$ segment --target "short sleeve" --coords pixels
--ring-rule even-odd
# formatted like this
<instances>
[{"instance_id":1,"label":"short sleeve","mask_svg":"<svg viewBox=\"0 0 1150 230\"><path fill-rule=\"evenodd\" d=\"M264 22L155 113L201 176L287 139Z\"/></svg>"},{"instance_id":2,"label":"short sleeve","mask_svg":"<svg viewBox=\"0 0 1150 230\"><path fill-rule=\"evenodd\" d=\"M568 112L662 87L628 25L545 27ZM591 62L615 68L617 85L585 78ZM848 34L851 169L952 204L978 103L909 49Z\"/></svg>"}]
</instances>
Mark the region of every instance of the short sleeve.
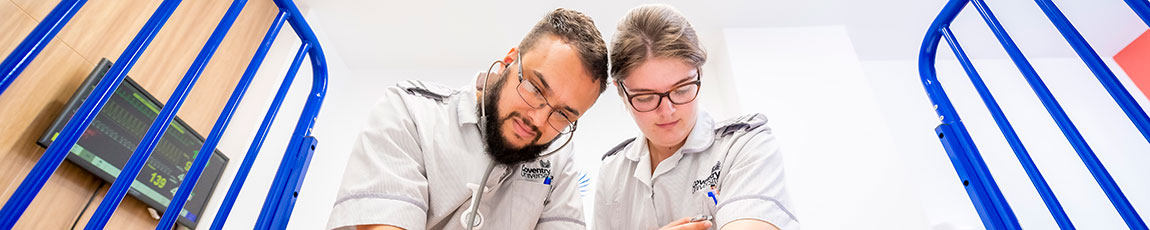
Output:
<instances>
[{"instance_id":1,"label":"short sleeve","mask_svg":"<svg viewBox=\"0 0 1150 230\"><path fill-rule=\"evenodd\" d=\"M397 88L392 87L373 109L352 150L328 223L327 229L353 229L358 225L385 224L411 230L418 229L426 229L426 218L428 207L428 185L423 166L423 154L420 148L416 124L412 113L405 104L403 93Z\"/></svg>"},{"instance_id":2,"label":"short sleeve","mask_svg":"<svg viewBox=\"0 0 1150 230\"><path fill-rule=\"evenodd\" d=\"M764 125L736 135L732 138L737 138L729 151L732 156L727 158L731 165L728 171L722 173L725 178L721 178L722 184L719 191L717 211L715 216L716 224L721 227L735 220L748 219L761 220L772 224L782 229L798 229L798 223L789 204L789 198L786 194L782 156L777 140L768 127Z\"/></svg>"}]
</instances>

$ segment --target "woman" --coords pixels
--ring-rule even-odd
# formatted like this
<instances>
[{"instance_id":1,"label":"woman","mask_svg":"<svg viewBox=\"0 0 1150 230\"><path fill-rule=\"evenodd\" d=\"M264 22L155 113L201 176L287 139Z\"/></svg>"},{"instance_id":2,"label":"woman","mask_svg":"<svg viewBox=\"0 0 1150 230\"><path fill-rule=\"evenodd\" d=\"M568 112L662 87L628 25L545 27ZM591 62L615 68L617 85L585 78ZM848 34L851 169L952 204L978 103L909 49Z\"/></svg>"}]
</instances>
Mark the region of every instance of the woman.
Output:
<instances>
[{"instance_id":1,"label":"woman","mask_svg":"<svg viewBox=\"0 0 1150 230\"><path fill-rule=\"evenodd\" d=\"M594 213L595 229L682 229L792 229L799 228L784 188L781 155L776 139L765 124L766 118L761 114L752 114L716 123L704 112L698 110L697 95L701 88L703 79L700 70L707 57L692 27L676 9L663 5L644 5L633 9L622 19L612 42L610 54L612 79L630 113L644 135L622 142L604 156L596 190Z\"/></svg>"}]
</instances>

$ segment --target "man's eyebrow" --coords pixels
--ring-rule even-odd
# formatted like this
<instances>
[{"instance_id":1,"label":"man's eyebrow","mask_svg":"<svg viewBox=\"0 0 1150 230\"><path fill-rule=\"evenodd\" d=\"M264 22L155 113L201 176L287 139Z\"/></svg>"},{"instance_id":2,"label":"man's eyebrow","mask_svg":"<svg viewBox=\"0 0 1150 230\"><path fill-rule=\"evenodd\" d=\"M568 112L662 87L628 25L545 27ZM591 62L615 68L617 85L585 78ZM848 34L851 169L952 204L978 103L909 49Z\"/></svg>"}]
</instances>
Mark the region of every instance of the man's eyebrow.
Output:
<instances>
[{"instance_id":1,"label":"man's eyebrow","mask_svg":"<svg viewBox=\"0 0 1150 230\"><path fill-rule=\"evenodd\" d=\"M540 82L543 87L549 91L551 90L551 88L547 82L543 77L543 74L539 72L536 70L532 70L532 71L536 76L536 77Z\"/></svg>"},{"instance_id":2,"label":"man's eyebrow","mask_svg":"<svg viewBox=\"0 0 1150 230\"><path fill-rule=\"evenodd\" d=\"M579 116L581 114L578 111L569 106L563 106L563 109L567 111L575 116Z\"/></svg>"},{"instance_id":3,"label":"man's eyebrow","mask_svg":"<svg viewBox=\"0 0 1150 230\"><path fill-rule=\"evenodd\" d=\"M542 86L542 88L546 89L548 91L552 91L549 85L545 79L543 78L543 74L536 70L532 70L532 73L534 73L536 77ZM569 106L564 105L562 109L575 116L579 116L581 113L577 110Z\"/></svg>"},{"instance_id":4,"label":"man's eyebrow","mask_svg":"<svg viewBox=\"0 0 1150 230\"><path fill-rule=\"evenodd\" d=\"M682 84L690 81L697 78L698 75L696 71L696 74L690 75L689 75L685 78L680 80L673 84L671 85L674 86L678 86ZM656 92L657 91L651 89L637 88L633 88L627 87L626 89L630 90L631 91L652 92Z\"/></svg>"}]
</instances>

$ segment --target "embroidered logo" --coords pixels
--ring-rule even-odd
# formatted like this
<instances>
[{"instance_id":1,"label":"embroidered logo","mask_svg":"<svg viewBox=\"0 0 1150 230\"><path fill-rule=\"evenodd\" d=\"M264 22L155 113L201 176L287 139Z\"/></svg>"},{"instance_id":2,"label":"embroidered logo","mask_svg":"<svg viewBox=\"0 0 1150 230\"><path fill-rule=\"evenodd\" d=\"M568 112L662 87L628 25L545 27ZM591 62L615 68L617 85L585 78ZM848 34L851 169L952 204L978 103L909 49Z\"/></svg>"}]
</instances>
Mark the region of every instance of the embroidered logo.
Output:
<instances>
[{"instance_id":1,"label":"embroidered logo","mask_svg":"<svg viewBox=\"0 0 1150 230\"><path fill-rule=\"evenodd\" d=\"M521 177L528 179L540 179L547 178L551 177L551 170L550 168L551 164L549 160L539 160L539 167L531 167L527 164L524 164L521 168Z\"/></svg>"},{"instance_id":2,"label":"embroidered logo","mask_svg":"<svg viewBox=\"0 0 1150 230\"><path fill-rule=\"evenodd\" d=\"M718 161L711 169L710 173L707 177L703 179L695 180L692 186L692 194L700 190L705 188L709 188L713 189L717 185L717 181L720 175L721 171L720 172L721 166L721 161Z\"/></svg>"}]
</instances>

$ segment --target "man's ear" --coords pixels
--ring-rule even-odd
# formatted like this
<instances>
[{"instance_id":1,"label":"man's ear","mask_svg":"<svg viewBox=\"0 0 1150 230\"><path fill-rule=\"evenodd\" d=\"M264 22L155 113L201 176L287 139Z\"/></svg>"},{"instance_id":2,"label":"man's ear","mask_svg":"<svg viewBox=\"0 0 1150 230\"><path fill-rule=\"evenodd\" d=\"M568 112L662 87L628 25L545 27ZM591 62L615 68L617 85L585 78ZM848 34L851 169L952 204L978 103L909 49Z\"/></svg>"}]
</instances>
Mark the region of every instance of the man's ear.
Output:
<instances>
[{"instance_id":1,"label":"man's ear","mask_svg":"<svg viewBox=\"0 0 1150 230\"><path fill-rule=\"evenodd\" d=\"M509 65L514 61L518 60L519 50L516 48L518 47L514 47L509 50L507 54L502 60L505 63Z\"/></svg>"}]
</instances>

